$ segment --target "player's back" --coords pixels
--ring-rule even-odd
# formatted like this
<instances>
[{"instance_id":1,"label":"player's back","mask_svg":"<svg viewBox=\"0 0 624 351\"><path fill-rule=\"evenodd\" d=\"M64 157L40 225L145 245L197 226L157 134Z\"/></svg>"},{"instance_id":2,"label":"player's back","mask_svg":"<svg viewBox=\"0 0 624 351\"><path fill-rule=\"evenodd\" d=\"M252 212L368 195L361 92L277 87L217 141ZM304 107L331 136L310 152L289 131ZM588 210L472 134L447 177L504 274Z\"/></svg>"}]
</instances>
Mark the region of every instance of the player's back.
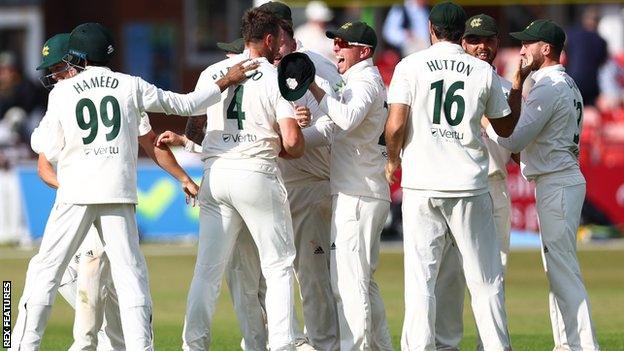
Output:
<instances>
[{"instance_id":1,"label":"player's back","mask_svg":"<svg viewBox=\"0 0 624 351\"><path fill-rule=\"evenodd\" d=\"M490 65L465 53L459 45L446 42L439 42L428 48L404 58L396 68L390 90L389 102L406 101L411 107L406 134L406 144L403 156L403 187L432 191L457 192L487 191L488 156L481 135L480 121L482 116L499 117L509 113L509 108L505 100L498 78ZM494 93L498 94L497 107L491 97ZM490 116L494 113L501 116Z\"/></svg>"},{"instance_id":2,"label":"player's back","mask_svg":"<svg viewBox=\"0 0 624 351\"><path fill-rule=\"evenodd\" d=\"M138 150L138 139L142 113L137 108L136 88L137 78L112 71L105 67L88 66L83 72L69 79L59 82L50 94L47 114L55 117L62 132L63 145L58 157L57 173L60 185L56 199L61 202L81 204L108 203L136 203L136 169Z\"/></svg>"},{"instance_id":3,"label":"player's back","mask_svg":"<svg viewBox=\"0 0 624 351\"><path fill-rule=\"evenodd\" d=\"M278 120L287 117L294 118L294 113L292 105L281 97L277 83L277 69L264 58L258 58L259 66L256 73L240 85L231 87L223 92L221 101L213 105L207 109L207 122L206 135L202 144L203 150L202 159L206 160L217 157L228 159L244 160L255 163L274 162L281 148L280 137L278 133ZM232 65L248 58L248 52L241 54L208 67L202 74L198 83L198 88L202 81L219 79L224 71Z\"/></svg>"},{"instance_id":4,"label":"player's back","mask_svg":"<svg viewBox=\"0 0 624 351\"><path fill-rule=\"evenodd\" d=\"M541 113L549 117L542 129L533 141L528 144L521 154L522 166L522 172L528 180L537 176L570 169L578 169L579 142L582 125L583 100L580 92L575 82L564 70L562 66L558 65L542 69L533 74L535 79L538 74L535 85L531 90L526 102L532 108L539 106Z\"/></svg>"}]
</instances>

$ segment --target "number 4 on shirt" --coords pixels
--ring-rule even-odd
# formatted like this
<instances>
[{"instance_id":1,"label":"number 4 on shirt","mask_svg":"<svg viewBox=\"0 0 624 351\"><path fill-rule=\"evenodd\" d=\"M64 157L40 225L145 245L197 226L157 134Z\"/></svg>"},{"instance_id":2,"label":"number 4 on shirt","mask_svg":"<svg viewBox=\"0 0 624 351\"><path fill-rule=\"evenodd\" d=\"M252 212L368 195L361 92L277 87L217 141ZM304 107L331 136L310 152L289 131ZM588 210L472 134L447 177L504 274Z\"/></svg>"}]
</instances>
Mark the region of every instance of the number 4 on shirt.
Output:
<instances>
[{"instance_id":1,"label":"number 4 on shirt","mask_svg":"<svg viewBox=\"0 0 624 351\"><path fill-rule=\"evenodd\" d=\"M242 100L244 88L241 84L234 90L234 96L231 101L227 109L227 119L237 119L237 125L239 130L243 130L243 120L245 120L245 113L242 109Z\"/></svg>"}]
</instances>

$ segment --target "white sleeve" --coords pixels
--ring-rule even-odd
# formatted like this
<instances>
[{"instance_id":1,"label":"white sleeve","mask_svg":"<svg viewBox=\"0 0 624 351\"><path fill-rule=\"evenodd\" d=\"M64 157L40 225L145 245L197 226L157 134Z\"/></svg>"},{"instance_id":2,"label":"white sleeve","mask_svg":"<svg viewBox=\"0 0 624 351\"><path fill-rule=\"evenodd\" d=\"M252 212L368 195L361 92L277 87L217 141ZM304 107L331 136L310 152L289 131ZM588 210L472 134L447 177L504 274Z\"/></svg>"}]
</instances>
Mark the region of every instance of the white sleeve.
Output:
<instances>
[{"instance_id":1,"label":"white sleeve","mask_svg":"<svg viewBox=\"0 0 624 351\"><path fill-rule=\"evenodd\" d=\"M499 77L494 70L490 70L490 77L491 82L490 89L490 94L486 103L484 114L486 118L493 119L505 117L511 114L511 110L509 106Z\"/></svg>"},{"instance_id":2,"label":"white sleeve","mask_svg":"<svg viewBox=\"0 0 624 351\"><path fill-rule=\"evenodd\" d=\"M377 93L374 88L372 82L361 81L355 81L344 87L342 98L342 102L329 95L325 94L319 105L321 110L326 113L339 128L345 131L351 130L355 128L363 121L371 107Z\"/></svg>"},{"instance_id":3,"label":"white sleeve","mask_svg":"<svg viewBox=\"0 0 624 351\"><path fill-rule=\"evenodd\" d=\"M42 120L31 136L31 146L34 152L45 155L50 162L57 162L60 154L65 145L64 134L62 127L58 118L59 114L59 110L55 104L56 96L53 91L48 98L48 108Z\"/></svg>"},{"instance_id":4,"label":"white sleeve","mask_svg":"<svg viewBox=\"0 0 624 351\"><path fill-rule=\"evenodd\" d=\"M285 118L295 118L295 112L294 107L292 103L284 99L278 91L275 107L276 116L276 120L278 121Z\"/></svg>"},{"instance_id":5,"label":"white sleeve","mask_svg":"<svg viewBox=\"0 0 624 351\"><path fill-rule=\"evenodd\" d=\"M189 139L186 141L184 148L187 152L194 153L202 153L203 151L202 146L196 143Z\"/></svg>"},{"instance_id":6,"label":"white sleeve","mask_svg":"<svg viewBox=\"0 0 624 351\"><path fill-rule=\"evenodd\" d=\"M141 114L138 131L139 132L139 136L143 136L149 133L152 129L149 119L149 117L146 112L141 112Z\"/></svg>"},{"instance_id":7,"label":"white sleeve","mask_svg":"<svg viewBox=\"0 0 624 351\"><path fill-rule=\"evenodd\" d=\"M395 68L388 92L388 104L398 103L407 105L411 106L413 99L412 93L412 89L413 85L408 81L409 73L405 71L405 66L404 61L401 61Z\"/></svg>"},{"instance_id":8,"label":"white sleeve","mask_svg":"<svg viewBox=\"0 0 624 351\"><path fill-rule=\"evenodd\" d=\"M221 92L216 83L206 84L206 86L187 94L179 94L163 90L147 82L140 78L135 77L137 82L137 104L140 111L154 112L184 116L203 115L208 107L220 101L221 97Z\"/></svg>"},{"instance_id":9,"label":"white sleeve","mask_svg":"<svg viewBox=\"0 0 624 351\"><path fill-rule=\"evenodd\" d=\"M306 142L305 145L306 149L313 148L321 146L327 146L331 145L332 141L333 134L335 129L335 125L328 116L323 116L317 119L316 119L313 125L307 128L302 129L303 134Z\"/></svg>"},{"instance_id":10,"label":"white sleeve","mask_svg":"<svg viewBox=\"0 0 624 351\"><path fill-rule=\"evenodd\" d=\"M498 136L491 125L486 129L487 135L498 144L515 153L522 151L541 131L552 115L554 100L555 96L546 85L537 85L530 92L526 102L523 106L520 118L511 136L507 138Z\"/></svg>"}]
</instances>

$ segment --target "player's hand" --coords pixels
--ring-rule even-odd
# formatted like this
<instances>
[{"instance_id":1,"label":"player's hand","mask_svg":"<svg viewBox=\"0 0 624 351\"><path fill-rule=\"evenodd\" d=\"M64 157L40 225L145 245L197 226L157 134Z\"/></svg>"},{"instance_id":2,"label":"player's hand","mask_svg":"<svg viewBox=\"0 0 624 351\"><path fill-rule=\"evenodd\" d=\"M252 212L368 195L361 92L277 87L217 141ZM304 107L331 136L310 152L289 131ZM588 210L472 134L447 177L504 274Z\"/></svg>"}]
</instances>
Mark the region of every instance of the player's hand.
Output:
<instances>
[{"instance_id":1,"label":"player's hand","mask_svg":"<svg viewBox=\"0 0 624 351\"><path fill-rule=\"evenodd\" d=\"M309 126L311 121L311 112L309 108L305 106L295 106L295 118L298 124L301 128L304 128Z\"/></svg>"},{"instance_id":2,"label":"player's hand","mask_svg":"<svg viewBox=\"0 0 624 351\"><path fill-rule=\"evenodd\" d=\"M182 187L186 195L186 204L190 204L194 207L197 203L197 196L199 191L199 187L191 178L187 178L180 183L182 183Z\"/></svg>"},{"instance_id":3,"label":"player's hand","mask_svg":"<svg viewBox=\"0 0 624 351\"><path fill-rule=\"evenodd\" d=\"M254 60L249 60L249 59L236 64L229 68L224 78L225 78L230 85L236 85L242 82L256 73L259 66L259 63Z\"/></svg>"},{"instance_id":4,"label":"player's hand","mask_svg":"<svg viewBox=\"0 0 624 351\"><path fill-rule=\"evenodd\" d=\"M185 136L177 134L171 131L165 131L158 136L155 141L155 146L160 147L165 145L170 146L184 146L187 140Z\"/></svg>"},{"instance_id":5,"label":"player's hand","mask_svg":"<svg viewBox=\"0 0 624 351\"><path fill-rule=\"evenodd\" d=\"M395 177L396 170L400 168L401 164L401 160L399 159L395 161L388 160L385 167L385 173L386 179L390 185L394 184L397 180L396 175Z\"/></svg>"},{"instance_id":6,"label":"player's hand","mask_svg":"<svg viewBox=\"0 0 624 351\"><path fill-rule=\"evenodd\" d=\"M532 71L537 69L539 67L535 67L537 64L532 55L529 51L522 56L520 60L516 71L514 75L514 80L522 82L525 80Z\"/></svg>"}]
</instances>

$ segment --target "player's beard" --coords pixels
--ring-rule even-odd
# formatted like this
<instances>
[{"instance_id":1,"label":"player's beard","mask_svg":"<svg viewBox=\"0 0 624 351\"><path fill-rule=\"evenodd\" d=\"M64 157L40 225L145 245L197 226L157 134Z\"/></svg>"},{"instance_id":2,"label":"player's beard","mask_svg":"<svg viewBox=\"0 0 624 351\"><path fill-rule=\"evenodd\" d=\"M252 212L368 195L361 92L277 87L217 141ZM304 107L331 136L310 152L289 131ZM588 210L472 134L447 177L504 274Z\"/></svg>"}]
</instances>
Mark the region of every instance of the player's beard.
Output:
<instances>
[{"instance_id":1,"label":"player's beard","mask_svg":"<svg viewBox=\"0 0 624 351\"><path fill-rule=\"evenodd\" d=\"M482 60L488 62L491 66L497 54L497 50L496 48L492 49L488 48L486 48L482 50L477 50L474 54L475 57Z\"/></svg>"}]
</instances>

